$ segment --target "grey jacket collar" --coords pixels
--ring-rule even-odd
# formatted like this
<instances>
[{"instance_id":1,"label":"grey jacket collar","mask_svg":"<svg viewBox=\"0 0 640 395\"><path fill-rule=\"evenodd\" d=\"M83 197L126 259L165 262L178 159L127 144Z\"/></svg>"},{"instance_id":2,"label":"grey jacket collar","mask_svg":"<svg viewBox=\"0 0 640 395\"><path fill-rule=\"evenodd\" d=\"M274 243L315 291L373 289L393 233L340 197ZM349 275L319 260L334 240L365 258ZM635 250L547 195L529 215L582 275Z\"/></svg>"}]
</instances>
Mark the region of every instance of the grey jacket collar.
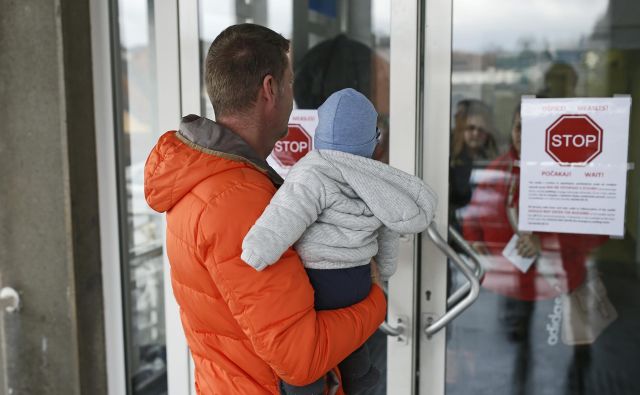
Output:
<instances>
[{"instance_id":1,"label":"grey jacket collar","mask_svg":"<svg viewBox=\"0 0 640 395\"><path fill-rule=\"evenodd\" d=\"M202 148L215 154L224 154L222 156L228 159L247 162L265 173L276 187L282 185L283 180L271 166L265 160L258 156L252 148L239 136L235 133L219 124L209 119L192 114L182 117L179 130L179 137L195 145L195 149Z\"/></svg>"}]
</instances>

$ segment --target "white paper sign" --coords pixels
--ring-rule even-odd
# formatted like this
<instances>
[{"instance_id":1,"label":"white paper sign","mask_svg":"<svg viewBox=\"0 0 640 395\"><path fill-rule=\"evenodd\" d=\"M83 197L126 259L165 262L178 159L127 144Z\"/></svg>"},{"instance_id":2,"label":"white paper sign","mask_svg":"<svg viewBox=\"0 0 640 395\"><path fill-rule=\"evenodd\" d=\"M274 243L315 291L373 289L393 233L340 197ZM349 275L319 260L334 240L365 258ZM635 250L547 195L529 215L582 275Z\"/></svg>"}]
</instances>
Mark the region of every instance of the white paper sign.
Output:
<instances>
[{"instance_id":1,"label":"white paper sign","mask_svg":"<svg viewBox=\"0 0 640 395\"><path fill-rule=\"evenodd\" d=\"M307 153L313 149L313 139L318 122L318 117L317 110L306 110L294 109L290 115L289 124L289 132L288 136L277 142L274 149L267 159L267 161L281 177L285 178L293 165Z\"/></svg>"},{"instance_id":2,"label":"white paper sign","mask_svg":"<svg viewBox=\"0 0 640 395\"><path fill-rule=\"evenodd\" d=\"M522 119L519 231L535 231L623 236L626 186L629 121L631 97L616 97L614 98L522 99L521 115Z\"/></svg>"}]
</instances>

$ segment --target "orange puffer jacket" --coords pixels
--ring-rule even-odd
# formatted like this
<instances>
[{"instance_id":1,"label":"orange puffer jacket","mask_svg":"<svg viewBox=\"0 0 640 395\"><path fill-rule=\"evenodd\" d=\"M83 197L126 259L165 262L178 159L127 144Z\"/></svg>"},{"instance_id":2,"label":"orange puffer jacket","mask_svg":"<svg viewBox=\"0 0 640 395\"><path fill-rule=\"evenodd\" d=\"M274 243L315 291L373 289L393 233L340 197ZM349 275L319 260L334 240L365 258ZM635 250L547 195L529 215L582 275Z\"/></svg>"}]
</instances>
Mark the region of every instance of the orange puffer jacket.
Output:
<instances>
[{"instance_id":1,"label":"orange puffer jacket","mask_svg":"<svg viewBox=\"0 0 640 395\"><path fill-rule=\"evenodd\" d=\"M245 158L198 145L179 133L171 131L163 135L149 156L145 169L145 195L150 206L157 211L167 213L167 252L171 266L171 279L174 294L180 307L181 320L195 364L196 387L199 394L279 394L279 377L292 385L306 385L321 377L364 342L384 320L386 303L382 290L374 285L368 298L346 309L315 312L314 307L314 292L297 254L290 248L279 262L260 273L240 260L242 240L269 202L276 190L266 171Z\"/></svg>"}]
</instances>

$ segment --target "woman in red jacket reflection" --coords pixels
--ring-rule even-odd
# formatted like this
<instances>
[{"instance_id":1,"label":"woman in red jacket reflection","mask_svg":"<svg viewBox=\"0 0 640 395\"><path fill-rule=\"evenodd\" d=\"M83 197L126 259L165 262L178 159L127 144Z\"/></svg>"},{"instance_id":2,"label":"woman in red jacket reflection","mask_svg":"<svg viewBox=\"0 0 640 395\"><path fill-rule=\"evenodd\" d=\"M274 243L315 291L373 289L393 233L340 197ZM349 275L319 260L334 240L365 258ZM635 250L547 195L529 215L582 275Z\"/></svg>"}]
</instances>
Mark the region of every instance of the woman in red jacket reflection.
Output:
<instances>
[{"instance_id":1,"label":"woman in red jacket reflection","mask_svg":"<svg viewBox=\"0 0 640 395\"><path fill-rule=\"evenodd\" d=\"M534 311L539 309L544 317L555 311L554 307L561 300L558 296L569 293L585 282L587 271L586 263L589 253L597 246L606 241L606 237L599 236L536 232L524 234L517 231L518 214L521 135L520 107L514 113L511 133L512 145L509 151L492 162L482 174L471 200L463 214L463 235L484 258L485 274L482 284L484 288L503 296L497 299L502 303L499 315L502 331L514 345L511 375L512 393L525 394L531 389L534 365L532 337ZM573 382L583 375L574 373L587 371L590 359L588 347L577 347L572 350L573 361L568 373L568 382ZM514 236L518 237L516 246L519 256L535 259L523 272L502 254L505 247ZM549 369L561 371L563 365L550 361ZM544 355L552 349L541 351L538 346L536 354Z\"/></svg>"},{"instance_id":2,"label":"woman in red jacket reflection","mask_svg":"<svg viewBox=\"0 0 640 395\"><path fill-rule=\"evenodd\" d=\"M469 205L463 215L463 236L481 254L487 257L486 273L482 286L495 292L515 299L531 301L552 298L561 294L569 293L584 282L586 274L585 264L588 254L597 246L606 241L606 237L600 236L549 233L540 233L518 234L517 225L519 190L521 131L520 107L515 112L511 131L512 145L509 151L496 159L482 173ZM503 256L502 252L509 241L516 233L518 237L517 246L518 253L523 257L537 257L531 266L524 273Z\"/></svg>"}]
</instances>

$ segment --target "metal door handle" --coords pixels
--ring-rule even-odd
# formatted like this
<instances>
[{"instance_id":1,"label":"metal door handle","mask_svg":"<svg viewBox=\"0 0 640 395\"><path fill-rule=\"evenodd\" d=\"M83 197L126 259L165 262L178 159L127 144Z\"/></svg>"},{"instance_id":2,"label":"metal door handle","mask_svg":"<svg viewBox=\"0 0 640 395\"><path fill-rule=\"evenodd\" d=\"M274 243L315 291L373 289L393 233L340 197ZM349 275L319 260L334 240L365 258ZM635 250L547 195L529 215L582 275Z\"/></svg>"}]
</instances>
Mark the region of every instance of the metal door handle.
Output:
<instances>
[{"instance_id":1,"label":"metal door handle","mask_svg":"<svg viewBox=\"0 0 640 395\"><path fill-rule=\"evenodd\" d=\"M384 334L392 337L396 337L398 341L406 342L407 336L405 336L405 332L407 327L408 318L404 316L398 316L396 319L396 326L391 325L389 322L385 321L380 325L378 329ZM388 293L386 287L382 287L383 291L388 299Z\"/></svg>"},{"instance_id":2,"label":"metal door handle","mask_svg":"<svg viewBox=\"0 0 640 395\"><path fill-rule=\"evenodd\" d=\"M451 249L451 248L437 230L435 222L432 222L426 231L428 236L438 249L446 255L457 269L461 271L464 276L468 279L470 289L467 295L461 301L454 305L444 314L425 327L424 331L428 337L431 337L455 318L467 308L478 298L480 287L479 281L475 274L456 252ZM457 290L454 294L458 293Z\"/></svg>"},{"instance_id":3,"label":"metal door handle","mask_svg":"<svg viewBox=\"0 0 640 395\"><path fill-rule=\"evenodd\" d=\"M20 297L17 291L10 287L3 287L0 291L0 308L4 309L7 313L13 313L19 311L20 307Z\"/></svg>"},{"instance_id":4,"label":"metal door handle","mask_svg":"<svg viewBox=\"0 0 640 395\"><path fill-rule=\"evenodd\" d=\"M398 318L398 323L395 327L390 324L386 321L380 325L379 330L383 333L388 336L397 337L403 335L405 331L406 327L405 323L402 318Z\"/></svg>"},{"instance_id":5,"label":"metal door handle","mask_svg":"<svg viewBox=\"0 0 640 395\"><path fill-rule=\"evenodd\" d=\"M485 273L483 265L481 263L481 259L479 256L467 241L453 227L449 226L448 231L451 240L461 248L467 255L470 259L473 266L474 274L481 283ZM447 307L449 308L455 304L466 295L471 287L471 283L467 282L465 284L449 296L447 300Z\"/></svg>"}]
</instances>

